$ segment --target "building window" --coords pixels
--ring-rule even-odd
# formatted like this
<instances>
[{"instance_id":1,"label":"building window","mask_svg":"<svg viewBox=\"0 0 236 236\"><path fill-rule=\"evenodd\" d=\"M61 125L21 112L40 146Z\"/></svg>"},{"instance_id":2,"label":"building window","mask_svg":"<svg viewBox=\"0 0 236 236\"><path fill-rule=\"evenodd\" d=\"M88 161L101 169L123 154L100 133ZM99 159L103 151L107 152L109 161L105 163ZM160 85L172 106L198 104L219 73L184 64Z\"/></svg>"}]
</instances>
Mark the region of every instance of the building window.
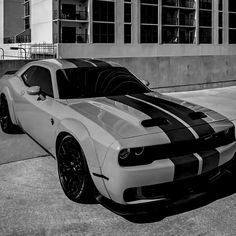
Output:
<instances>
[{"instance_id":1,"label":"building window","mask_svg":"<svg viewBox=\"0 0 236 236\"><path fill-rule=\"evenodd\" d=\"M229 4L228 8L229 6L228 12L229 10L229 17L228 15L229 19L229 44L236 44L236 1L234 0L229 0Z\"/></svg>"},{"instance_id":2,"label":"building window","mask_svg":"<svg viewBox=\"0 0 236 236\"><path fill-rule=\"evenodd\" d=\"M212 42L212 0L199 0L199 43L202 44L211 44Z\"/></svg>"},{"instance_id":3,"label":"building window","mask_svg":"<svg viewBox=\"0 0 236 236\"><path fill-rule=\"evenodd\" d=\"M25 30L30 28L30 1L28 0L26 1L24 1L24 26Z\"/></svg>"},{"instance_id":4,"label":"building window","mask_svg":"<svg viewBox=\"0 0 236 236\"><path fill-rule=\"evenodd\" d=\"M29 16L24 19L25 26L25 30L30 28L30 17Z\"/></svg>"},{"instance_id":5,"label":"building window","mask_svg":"<svg viewBox=\"0 0 236 236\"><path fill-rule=\"evenodd\" d=\"M24 6L25 4L25 17L30 15L30 4L28 0L27 2L25 2Z\"/></svg>"},{"instance_id":6,"label":"building window","mask_svg":"<svg viewBox=\"0 0 236 236\"><path fill-rule=\"evenodd\" d=\"M115 7L114 0L93 0L93 43L114 43L115 41Z\"/></svg>"},{"instance_id":7,"label":"building window","mask_svg":"<svg viewBox=\"0 0 236 236\"><path fill-rule=\"evenodd\" d=\"M220 27L218 31L218 43L221 44L223 43L223 31Z\"/></svg>"},{"instance_id":8,"label":"building window","mask_svg":"<svg viewBox=\"0 0 236 236\"><path fill-rule=\"evenodd\" d=\"M140 19L140 42L143 43L158 43L158 0L141 0L140 9L141 18Z\"/></svg>"},{"instance_id":9,"label":"building window","mask_svg":"<svg viewBox=\"0 0 236 236\"><path fill-rule=\"evenodd\" d=\"M130 44L132 40L132 1L130 0L124 0L124 43L126 44Z\"/></svg>"},{"instance_id":10,"label":"building window","mask_svg":"<svg viewBox=\"0 0 236 236\"><path fill-rule=\"evenodd\" d=\"M176 0L163 0L162 3L162 39L162 43L170 43L189 44L193 44L195 41L196 20L195 19L196 11L195 0L185 0L180 1Z\"/></svg>"}]
</instances>

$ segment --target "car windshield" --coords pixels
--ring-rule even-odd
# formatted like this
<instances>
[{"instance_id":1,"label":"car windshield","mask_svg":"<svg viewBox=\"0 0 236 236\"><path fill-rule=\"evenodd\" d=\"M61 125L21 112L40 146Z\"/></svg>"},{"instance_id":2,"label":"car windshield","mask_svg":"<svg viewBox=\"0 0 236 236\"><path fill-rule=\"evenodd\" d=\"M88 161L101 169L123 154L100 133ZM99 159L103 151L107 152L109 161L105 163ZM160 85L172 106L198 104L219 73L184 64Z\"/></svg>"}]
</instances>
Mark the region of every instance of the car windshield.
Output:
<instances>
[{"instance_id":1,"label":"car windshield","mask_svg":"<svg viewBox=\"0 0 236 236\"><path fill-rule=\"evenodd\" d=\"M118 67L111 67L107 68L97 67L90 67L88 68L74 68L59 70L57 72L57 79L59 95L61 99L89 98L97 97L112 96L132 94L143 93L150 91L146 86L130 72L126 68Z\"/></svg>"}]
</instances>

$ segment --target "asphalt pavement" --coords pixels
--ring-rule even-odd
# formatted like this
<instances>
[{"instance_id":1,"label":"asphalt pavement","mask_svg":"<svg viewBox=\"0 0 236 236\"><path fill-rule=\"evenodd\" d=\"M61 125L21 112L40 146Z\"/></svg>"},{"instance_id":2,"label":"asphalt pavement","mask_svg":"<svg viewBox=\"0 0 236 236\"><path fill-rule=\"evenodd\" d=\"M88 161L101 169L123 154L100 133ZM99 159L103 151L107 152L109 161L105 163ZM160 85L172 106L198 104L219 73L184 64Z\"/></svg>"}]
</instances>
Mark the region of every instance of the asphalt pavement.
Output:
<instances>
[{"instance_id":1,"label":"asphalt pavement","mask_svg":"<svg viewBox=\"0 0 236 236\"><path fill-rule=\"evenodd\" d=\"M45 153L40 147L24 134L10 135L0 132L0 235L12 235L16 236L39 235L107 235L176 235L183 236L196 235L200 236L207 235L232 236L236 235L236 188L235 177L228 176L216 186L211 198L201 201L194 205L184 206L171 209L163 219L159 217L159 212L152 212L152 214L139 219L127 219L115 214L98 204L78 204L71 201L65 196L60 186L57 174L57 168L56 161ZM223 114L233 120L236 118L236 87L214 89L198 91L175 93L169 95L184 99L213 109Z\"/></svg>"}]
</instances>

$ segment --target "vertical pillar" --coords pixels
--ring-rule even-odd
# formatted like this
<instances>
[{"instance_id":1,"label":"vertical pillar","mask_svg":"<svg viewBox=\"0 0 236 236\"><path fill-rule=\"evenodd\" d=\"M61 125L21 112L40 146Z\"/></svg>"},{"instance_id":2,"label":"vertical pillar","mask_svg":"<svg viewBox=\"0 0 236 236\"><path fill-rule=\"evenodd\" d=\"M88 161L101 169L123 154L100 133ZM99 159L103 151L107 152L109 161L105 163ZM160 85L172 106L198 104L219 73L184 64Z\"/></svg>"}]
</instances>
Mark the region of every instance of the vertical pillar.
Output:
<instances>
[{"instance_id":1,"label":"vertical pillar","mask_svg":"<svg viewBox=\"0 0 236 236\"><path fill-rule=\"evenodd\" d=\"M0 1L0 44L3 44L4 38L4 1Z\"/></svg>"},{"instance_id":2,"label":"vertical pillar","mask_svg":"<svg viewBox=\"0 0 236 236\"><path fill-rule=\"evenodd\" d=\"M121 0L113 2L115 3L115 42L118 44L124 44L124 1L122 0Z\"/></svg>"},{"instance_id":3,"label":"vertical pillar","mask_svg":"<svg viewBox=\"0 0 236 236\"><path fill-rule=\"evenodd\" d=\"M198 46L199 42L199 0L196 0L195 3L196 17L196 27L195 25L196 29L196 33L195 31L196 37L196 43Z\"/></svg>"},{"instance_id":4,"label":"vertical pillar","mask_svg":"<svg viewBox=\"0 0 236 236\"><path fill-rule=\"evenodd\" d=\"M58 0L58 10L57 8L58 12L58 33L57 31L58 39L58 43L62 43L62 32L61 19L60 21L61 17L61 0Z\"/></svg>"},{"instance_id":5,"label":"vertical pillar","mask_svg":"<svg viewBox=\"0 0 236 236\"><path fill-rule=\"evenodd\" d=\"M214 0L215 1L212 1L213 6L212 8L212 12L213 16L212 17L213 23L212 27L213 25L213 44L218 44L219 40L219 32L218 34L219 30L219 0Z\"/></svg>"},{"instance_id":6,"label":"vertical pillar","mask_svg":"<svg viewBox=\"0 0 236 236\"><path fill-rule=\"evenodd\" d=\"M229 42L229 11L228 6L229 8L228 1L229 0L223 0L223 44L228 44Z\"/></svg>"},{"instance_id":7,"label":"vertical pillar","mask_svg":"<svg viewBox=\"0 0 236 236\"><path fill-rule=\"evenodd\" d=\"M132 17L133 17L132 22L132 34L133 38L132 42L135 44L137 44L141 41L139 40L140 36L140 0L133 0L132 3L132 8L133 12Z\"/></svg>"},{"instance_id":8,"label":"vertical pillar","mask_svg":"<svg viewBox=\"0 0 236 236\"><path fill-rule=\"evenodd\" d=\"M158 0L158 44L162 44L162 0Z\"/></svg>"},{"instance_id":9,"label":"vertical pillar","mask_svg":"<svg viewBox=\"0 0 236 236\"><path fill-rule=\"evenodd\" d=\"M88 14L89 20L88 18L89 22L88 20L89 24L88 22L89 25L88 27L89 37L89 43L93 43L93 0L87 0L89 1L88 4Z\"/></svg>"}]
</instances>

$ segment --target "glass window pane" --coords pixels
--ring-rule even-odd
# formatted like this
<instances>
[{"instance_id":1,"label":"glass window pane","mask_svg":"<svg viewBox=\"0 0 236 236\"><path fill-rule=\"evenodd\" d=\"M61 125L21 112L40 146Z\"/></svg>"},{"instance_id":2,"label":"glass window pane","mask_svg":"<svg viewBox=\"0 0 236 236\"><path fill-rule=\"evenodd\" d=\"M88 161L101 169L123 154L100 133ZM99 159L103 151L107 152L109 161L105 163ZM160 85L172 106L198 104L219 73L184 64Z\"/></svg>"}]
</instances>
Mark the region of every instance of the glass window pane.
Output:
<instances>
[{"instance_id":1,"label":"glass window pane","mask_svg":"<svg viewBox=\"0 0 236 236\"><path fill-rule=\"evenodd\" d=\"M234 13L229 13L229 28L236 28L236 14Z\"/></svg>"},{"instance_id":2,"label":"glass window pane","mask_svg":"<svg viewBox=\"0 0 236 236\"><path fill-rule=\"evenodd\" d=\"M200 28L199 31L199 43L202 44L208 44L212 43L212 29L210 28Z\"/></svg>"},{"instance_id":3,"label":"glass window pane","mask_svg":"<svg viewBox=\"0 0 236 236\"><path fill-rule=\"evenodd\" d=\"M114 2L109 1L93 0L93 20L96 21L101 21L114 22L115 18Z\"/></svg>"},{"instance_id":4,"label":"glass window pane","mask_svg":"<svg viewBox=\"0 0 236 236\"><path fill-rule=\"evenodd\" d=\"M199 25L202 26L212 26L212 12L210 11L200 11L199 14Z\"/></svg>"},{"instance_id":5,"label":"glass window pane","mask_svg":"<svg viewBox=\"0 0 236 236\"><path fill-rule=\"evenodd\" d=\"M125 24L124 27L124 43L131 43L131 25L129 24Z\"/></svg>"},{"instance_id":6,"label":"glass window pane","mask_svg":"<svg viewBox=\"0 0 236 236\"><path fill-rule=\"evenodd\" d=\"M230 29L229 32L229 44L236 44L236 29Z\"/></svg>"},{"instance_id":7,"label":"glass window pane","mask_svg":"<svg viewBox=\"0 0 236 236\"><path fill-rule=\"evenodd\" d=\"M96 43L114 43L115 39L115 27L113 23L93 23L93 42Z\"/></svg>"},{"instance_id":8,"label":"glass window pane","mask_svg":"<svg viewBox=\"0 0 236 236\"><path fill-rule=\"evenodd\" d=\"M131 22L131 4L124 4L124 22L129 23Z\"/></svg>"},{"instance_id":9,"label":"glass window pane","mask_svg":"<svg viewBox=\"0 0 236 236\"><path fill-rule=\"evenodd\" d=\"M223 43L223 30L221 29L220 28L218 32L219 32L218 38L219 36L218 40L218 43L221 44Z\"/></svg>"},{"instance_id":10,"label":"glass window pane","mask_svg":"<svg viewBox=\"0 0 236 236\"><path fill-rule=\"evenodd\" d=\"M158 41L158 26L146 25L141 25L141 43L157 43Z\"/></svg>"},{"instance_id":11,"label":"glass window pane","mask_svg":"<svg viewBox=\"0 0 236 236\"><path fill-rule=\"evenodd\" d=\"M212 9L212 0L199 0L199 7L202 9Z\"/></svg>"},{"instance_id":12,"label":"glass window pane","mask_svg":"<svg viewBox=\"0 0 236 236\"><path fill-rule=\"evenodd\" d=\"M157 6L149 5L141 5L141 23L145 23L156 24L158 23L158 8Z\"/></svg>"},{"instance_id":13,"label":"glass window pane","mask_svg":"<svg viewBox=\"0 0 236 236\"><path fill-rule=\"evenodd\" d=\"M229 11L236 12L236 1L234 0L229 0L229 4L228 8L229 6Z\"/></svg>"}]
</instances>

